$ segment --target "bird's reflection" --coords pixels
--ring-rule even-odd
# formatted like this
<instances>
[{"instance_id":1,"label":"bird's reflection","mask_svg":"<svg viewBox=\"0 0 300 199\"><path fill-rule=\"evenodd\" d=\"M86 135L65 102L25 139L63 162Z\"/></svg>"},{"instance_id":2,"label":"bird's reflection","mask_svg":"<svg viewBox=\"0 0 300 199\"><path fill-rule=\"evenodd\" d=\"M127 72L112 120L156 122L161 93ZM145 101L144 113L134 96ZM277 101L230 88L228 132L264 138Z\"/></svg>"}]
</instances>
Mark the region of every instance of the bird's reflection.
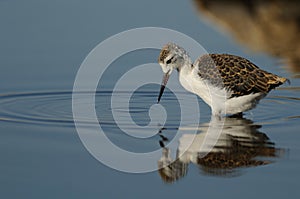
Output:
<instances>
[{"instance_id":1,"label":"bird's reflection","mask_svg":"<svg viewBox=\"0 0 300 199\"><path fill-rule=\"evenodd\" d=\"M272 163L278 155L282 154L283 149L276 148L274 143L270 141L266 134L259 131L261 127L260 125L255 125L250 119L228 117L222 118L214 118L214 116L208 124L202 124L199 128L199 133L195 135L186 133L179 140L179 145L176 154L176 160L173 160L170 156L170 149L161 145L163 148L162 158L158 161L159 173L163 181L170 183L175 181L183 177L187 174L188 166L191 163L197 165L204 174L219 176L231 177L242 174L241 168L258 166ZM208 136L213 134L218 135L218 137ZM161 141L162 143L168 141Z\"/></svg>"},{"instance_id":2,"label":"bird's reflection","mask_svg":"<svg viewBox=\"0 0 300 199\"><path fill-rule=\"evenodd\" d=\"M292 70L299 72L300 68L299 62L300 60L300 41L299 37L300 29L300 25L299 21L300 17L300 1L285 1L281 0L255 1L242 1L236 0L232 1L214 0L194 0L196 6L201 16L209 19L221 28L232 34L238 41L254 51L261 51L284 59L288 67Z\"/></svg>"}]
</instances>

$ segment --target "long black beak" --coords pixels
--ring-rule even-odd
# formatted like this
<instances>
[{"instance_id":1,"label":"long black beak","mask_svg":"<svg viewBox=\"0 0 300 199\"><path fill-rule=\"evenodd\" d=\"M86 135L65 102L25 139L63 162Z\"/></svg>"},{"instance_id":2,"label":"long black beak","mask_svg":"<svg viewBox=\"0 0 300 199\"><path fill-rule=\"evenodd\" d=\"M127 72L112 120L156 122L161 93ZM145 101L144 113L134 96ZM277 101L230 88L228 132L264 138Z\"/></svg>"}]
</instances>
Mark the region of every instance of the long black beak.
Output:
<instances>
[{"instance_id":1,"label":"long black beak","mask_svg":"<svg viewBox=\"0 0 300 199\"><path fill-rule=\"evenodd\" d=\"M160 89L160 90L158 98L158 102L156 103L159 103L162 95L165 89L165 87L169 78L169 74L170 76L169 72L168 72L164 74Z\"/></svg>"}]
</instances>

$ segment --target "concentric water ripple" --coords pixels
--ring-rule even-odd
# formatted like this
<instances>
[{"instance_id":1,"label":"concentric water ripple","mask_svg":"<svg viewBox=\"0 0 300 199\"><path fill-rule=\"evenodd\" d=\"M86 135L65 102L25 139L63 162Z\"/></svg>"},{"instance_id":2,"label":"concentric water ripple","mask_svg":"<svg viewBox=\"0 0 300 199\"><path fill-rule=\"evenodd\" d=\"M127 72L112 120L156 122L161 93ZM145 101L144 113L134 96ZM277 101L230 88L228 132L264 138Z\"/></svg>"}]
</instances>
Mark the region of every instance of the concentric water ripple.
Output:
<instances>
[{"instance_id":1,"label":"concentric water ripple","mask_svg":"<svg viewBox=\"0 0 300 199\"><path fill-rule=\"evenodd\" d=\"M292 121L293 120L297 121L300 117L300 111L298 107L300 107L300 98L296 96L299 94L293 86L288 88L281 89L279 94L274 92L270 93L265 99L262 99L255 109L251 110L246 114L250 117L247 117L254 120L258 123L263 124L261 125L267 124L271 124L273 125L283 123L288 120Z\"/></svg>"},{"instance_id":2,"label":"concentric water ripple","mask_svg":"<svg viewBox=\"0 0 300 199\"><path fill-rule=\"evenodd\" d=\"M51 91L47 92L42 91L38 92L9 93L0 95L0 121L11 122L36 124L66 126L74 126L72 110L72 91ZM127 104L119 103L113 107L117 112L129 112L135 122L139 125L146 125L149 121L149 108L156 103L157 91L139 91L133 93L130 108ZM95 96L96 101L95 108L101 125L111 128L117 126L112 115L111 99L112 91L96 91ZM165 103L170 110L168 111L174 110L174 103L176 103L176 98L169 97L173 94L168 91L165 95ZM121 103L123 97L128 95L128 91L118 91L116 94ZM178 115L174 114L170 114L169 121L176 124L178 119L179 111ZM84 119L82 117L82 123L87 124L91 123L90 118L87 114ZM82 92L83 98L87 92Z\"/></svg>"},{"instance_id":3,"label":"concentric water ripple","mask_svg":"<svg viewBox=\"0 0 300 199\"><path fill-rule=\"evenodd\" d=\"M25 123L49 125L70 126L74 126L72 111L72 91L54 91L42 92L31 92L4 94L0 95L0 121ZM271 95L261 101L257 108L246 114L247 118L254 119L258 122L263 124L278 123L276 122L292 119L299 119L300 113L295 115L295 107L300 107L300 99L293 96L292 89L283 91L283 95ZM139 125L147 125L150 119L148 114L150 106L156 103L157 91L140 91L135 93L133 98L132 98L130 107L124 104L119 104L113 108L118 112L129 111L134 121ZM97 91L96 95L96 110L98 114L100 123L111 126L115 126L115 123L111 113L111 91ZM177 106L176 98L174 98L170 92L166 92L161 103L165 107L168 114L169 121L167 125L177 127L180 115L180 111L174 106ZM208 120L211 113L206 111L207 112L201 112L201 119ZM82 118L82 122L89 124L89 116L86 116L86 118ZM120 100L127 91L117 93L120 98ZM253 118L251 118L251 113L254 113ZM201 106L207 106L201 102Z\"/></svg>"},{"instance_id":4,"label":"concentric water ripple","mask_svg":"<svg viewBox=\"0 0 300 199\"><path fill-rule=\"evenodd\" d=\"M44 124L67 125L73 125L72 111L71 106L71 100L72 92L66 91L57 91L53 92L33 92L23 93L5 94L0 96L1 109L0 110L0 121L4 121L26 123Z\"/></svg>"}]
</instances>

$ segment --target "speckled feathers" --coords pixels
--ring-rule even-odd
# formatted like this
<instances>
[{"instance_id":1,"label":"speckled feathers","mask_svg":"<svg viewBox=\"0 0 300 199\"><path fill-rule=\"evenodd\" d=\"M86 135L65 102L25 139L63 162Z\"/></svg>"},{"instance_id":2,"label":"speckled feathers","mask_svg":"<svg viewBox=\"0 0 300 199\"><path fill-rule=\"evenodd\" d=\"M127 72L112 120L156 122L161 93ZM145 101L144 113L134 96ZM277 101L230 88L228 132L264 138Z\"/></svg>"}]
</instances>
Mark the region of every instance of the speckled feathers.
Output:
<instances>
[{"instance_id":1,"label":"speckled feathers","mask_svg":"<svg viewBox=\"0 0 300 199\"><path fill-rule=\"evenodd\" d=\"M273 74L265 71L259 68L254 64L248 60L244 58L238 56L226 54L211 54L207 55L203 55L195 62L194 67L198 67L198 74L200 78L202 78L215 86L221 87L226 89L232 93L230 97L236 97L259 92L267 94L271 90L275 88L284 83L287 79Z\"/></svg>"},{"instance_id":2,"label":"speckled feathers","mask_svg":"<svg viewBox=\"0 0 300 199\"><path fill-rule=\"evenodd\" d=\"M238 56L226 54L206 54L201 56L193 63L185 50L181 47L173 43L169 43L163 47L159 56L158 60L164 74L162 83L158 98L158 102L159 102L170 75L176 69L179 73L179 80L182 86L187 90L199 96L206 103L211 107L213 115L232 114L238 114L251 109L255 107L259 101L263 98L273 89L288 81L287 79L268 72L261 69L253 63L246 59Z\"/></svg>"}]
</instances>

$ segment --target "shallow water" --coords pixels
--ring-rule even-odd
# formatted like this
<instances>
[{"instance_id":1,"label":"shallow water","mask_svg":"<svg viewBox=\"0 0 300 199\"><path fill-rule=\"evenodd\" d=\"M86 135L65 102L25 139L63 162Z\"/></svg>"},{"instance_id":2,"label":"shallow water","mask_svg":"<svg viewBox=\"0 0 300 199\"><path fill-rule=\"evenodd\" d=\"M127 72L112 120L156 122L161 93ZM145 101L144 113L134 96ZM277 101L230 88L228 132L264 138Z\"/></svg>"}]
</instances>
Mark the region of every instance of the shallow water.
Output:
<instances>
[{"instance_id":1,"label":"shallow water","mask_svg":"<svg viewBox=\"0 0 300 199\"><path fill-rule=\"evenodd\" d=\"M182 14L167 19L164 14L172 2L147 2L131 1L117 5L110 3L91 2L87 3L76 1L72 3L29 1L25 2L19 1L0 1L0 20L3 27L0 50L1 58L0 111L0 153L1 161L0 194L1 198L61 198L138 197L151 198L160 197L177 198L202 196L206 198L236 197L251 198L255 197L282 198L288 196L295 198L300 196L298 188L300 161L299 155L300 85L299 74L288 67L283 57L273 57L264 52L252 53L230 36L216 28L214 23L208 22L204 16L198 16L196 10L191 2L181 2L172 6L173 12ZM241 55L248 58L266 70L290 79L291 84L286 84L273 91L258 104L257 108L245 113L244 118L211 118L210 108L199 98L200 124L186 121L180 126L181 111L175 95L168 89L164 94L160 103L165 109L167 118L164 126L157 122L151 122L150 111L156 103L160 82L141 87L134 92L130 99L129 108L124 99L133 92L127 90L113 91L114 84L126 71L139 64L156 62L159 51L149 49L126 54L114 62L99 83L95 97L95 107L97 118L107 137L116 145L125 150L136 153L142 153L159 150L161 155L151 162L157 170L148 173L136 174L121 172L108 167L96 160L83 145L75 128L72 109L72 90L76 73L85 57L99 42L116 33L130 28L145 26L160 26L174 29L189 35L199 42L210 52L223 52ZM134 126L127 117L120 117L117 122L137 135L148 137L143 139L126 135L115 122L112 110L119 115L130 114ZM93 130L95 123L88 114L79 118L79 124ZM111 108L111 99L113 92L116 96L116 105ZM220 132L218 141L208 136ZM192 94L180 90L181 96L186 97ZM178 83L175 73L170 83ZM114 157L112 151L103 151L106 155ZM124 7L135 12L124 14ZM208 145L200 149L206 137ZM125 160L121 158L118 160L121 166ZM150 125L141 132L140 127ZM192 139L192 146L185 150ZM158 170L172 161L171 165ZM82 96L92 93L84 91ZM195 138L193 131L198 131ZM179 130L180 136L175 136ZM173 139L178 139L171 145Z\"/></svg>"}]
</instances>

